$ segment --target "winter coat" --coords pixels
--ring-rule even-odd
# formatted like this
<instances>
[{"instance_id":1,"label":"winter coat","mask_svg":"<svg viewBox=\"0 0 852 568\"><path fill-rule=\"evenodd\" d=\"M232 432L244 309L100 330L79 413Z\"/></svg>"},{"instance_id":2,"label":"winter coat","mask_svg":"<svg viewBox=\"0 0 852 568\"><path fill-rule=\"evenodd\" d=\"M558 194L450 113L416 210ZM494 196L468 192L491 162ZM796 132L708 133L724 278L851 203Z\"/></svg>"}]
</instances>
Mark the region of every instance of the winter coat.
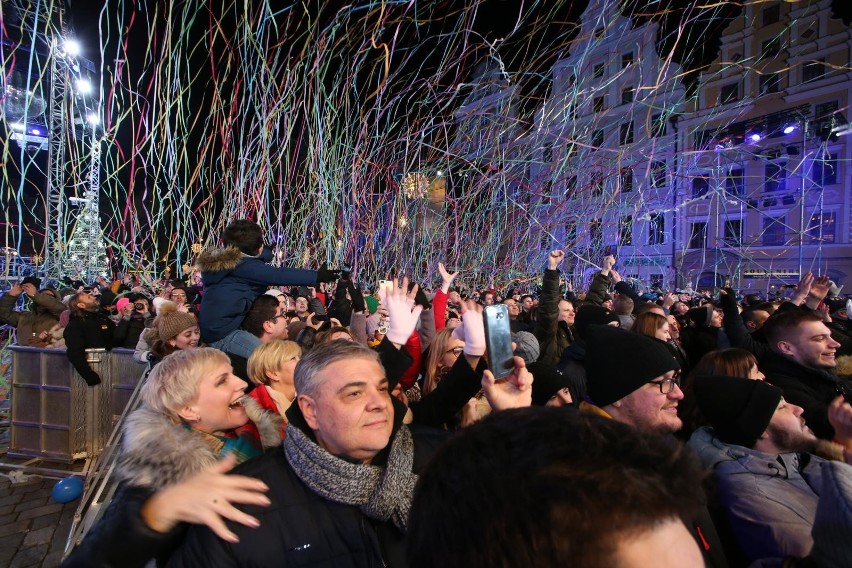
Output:
<instances>
[{"instance_id":1,"label":"winter coat","mask_svg":"<svg viewBox=\"0 0 852 568\"><path fill-rule=\"evenodd\" d=\"M115 347L120 347L130 349L134 349L137 347L140 337L147 327L151 325L153 321L153 316L146 317L136 312L124 317L117 322L114 336L115 342Z\"/></svg>"},{"instance_id":2,"label":"winter coat","mask_svg":"<svg viewBox=\"0 0 852 568\"><path fill-rule=\"evenodd\" d=\"M803 415L808 425L818 437L830 440L834 438L834 429L828 420L828 406L837 396L841 388L852 395L852 380L841 378L826 370L818 370L805 367L785 356L771 352L760 362L760 369L766 377L766 381L782 389L785 400L804 409Z\"/></svg>"},{"instance_id":3,"label":"winter coat","mask_svg":"<svg viewBox=\"0 0 852 568\"><path fill-rule=\"evenodd\" d=\"M105 313L99 312L86 312L80 315L72 315L68 325L65 329L64 336L67 349L67 357L77 371L89 386L95 386L101 382L99 375L91 367L87 361L86 349L97 348L112 349L113 345L115 325Z\"/></svg>"},{"instance_id":4,"label":"winter coat","mask_svg":"<svg viewBox=\"0 0 852 568\"><path fill-rule=\"evenodd\" d=\"M21 296L14 296L8 293L0 295L0 323L10 325L16 328L17 344L40 348L51 347L51 336L44 340L39 337L42 332L48 332L58 323L60 314L68 307L49 293L39 292L32 299L32 306L30 310L17 312L14 308Z\"/></svg>"},{"instance_id":5,"label":"winter coat","mask_svg":"<svg viewBox=\"0 0 852 568\"><path fill-rule=\"evenodd\" d=\"M599 271L594 276L585 297L585 301L599 306L602 305L608 292L612 280L609 274L605 275Z\"/></svg>"},{"instance_id":6,"label":"winter coat","mask_svg":"<svg viewBox=\"0 0 852 568\"><path fill-rule=\"evenodd\" d=\"M252 304L271 285L315 285L317 275L316 271L274 267L266 263L273 257L267 249L258 257L245 255L235 247L207 250L198 257L197 266L201 270L204 292L201 304L200 321L201 337L208 344L221 340L231 332L238 329Z\"/></svg>"},{"instance_id":7,"label":"winter coat","mask_svg":"<svg viewBox=\"0 0 852 568\"><path fill-rule=\"evenodd\" d=\"M559 288L560 270L544 270L543 283L536 319L535 334L539 342L540 350L540 355L538 360L551 367L557 366L563 353L573 341L573 335L567 324L558 320L559 312L558 304L561 299Z\"/></svg>"},{"instance_id":8,"label":"winter coat","mask_svg":"<svg viewBox=\"0 0 852 568\"><path fill-rule=\"evenodd\" d=\"M260 527L252 528L226 521L229 527L239 538L238 544L224 542L205 526L192 526L182 548L176 552L170 564L171 568L219 568L243 566L309 567L332 566L337 567L406 566L404 534L389 521L383 522L364 516L359 507L326 500L305 485L290 465L282 448L266 454L234 469L235 473L261 479L269 488L267 495L273 503L268 507L244 506L237 507L259 520ZM414 440L414 473L419 472L446 437L444 432L412 426L411 430ZM291 427L297 427L313 439L312 434L298 408L295 404L288 412ZM395 403L395 433L399 427L405 409ZM386 449L373 460L373 464L384 464Z\"/></svg>"},{"instance_id":9,"label":"winter coat","mask_svg":"<svg viewBox=\"0 0 852 568\"><path fill-rule=\"evenodd\" d=\"M584 400L587 394L587 383L585 362L586 360L586 344L584 340L578 339L567 348L563 353L557 369L570 379L569 387L573 400L578 402Z\"/></svg>"},{"instance_id":10,"label":"winter coat","mask_svg":"<svg viewBox=\"0 0 852 568\"><path fill-rule=\"evenodd\" d=\"M159 533L149 528L140 517L142 507L149 497L158 490L183 481L216 463L220 459L201 436L181 424L176 424L163 415L143 407L135 411L128 417L123 433L121 454L116 475L122 484L103 516L91 529L84 540L63 564L63 568L105 567L126 568L142 568L153 558L161 567L186 536L187 525L180 525L167 533ZM252 400L243 403L252 424L257 426L261 443L265 449L280 445L279 431L281 420L278 415L264 411Z\"/></svg>"},{"instance_id":11,"label":"winter coat","mask_svg":"<svg viewBox=\"0 0 852 568\"><path fill-rule=\"evenodd\" d=\"M687 444L698 454L705 466L712 470L721 504L730 521L732 530L743 552L752 560L790 556L803 557L809 553L814 542L811 535L821 487L821 466L826 460L807 453L768 454L736 445L726 444L712 436L712 429L706 427L697 429Z\"/></svg>"}]
</instances>

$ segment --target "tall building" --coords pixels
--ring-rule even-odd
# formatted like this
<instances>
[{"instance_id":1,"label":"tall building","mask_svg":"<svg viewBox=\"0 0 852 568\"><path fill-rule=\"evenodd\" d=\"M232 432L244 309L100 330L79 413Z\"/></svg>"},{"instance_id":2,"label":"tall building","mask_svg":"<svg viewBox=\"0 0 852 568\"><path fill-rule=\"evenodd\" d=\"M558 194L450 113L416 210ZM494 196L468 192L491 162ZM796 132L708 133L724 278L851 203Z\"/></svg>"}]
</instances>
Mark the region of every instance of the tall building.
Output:
<instances>
[{"instance_id":1,"label":"tall building","mask_svg":"<svg viewBox=\"0 0 852 568\"><path fill-rule=\"evenodd\" d=\"M707 287L729 282L736 288L764 290L796 282L803 271L827 274L841 284L852 272L852 250L849 246L850 206L850 162L852 151L849 139L848 107L852 90L850 70L852 30L832 15L831 0L747 3L723 33L718 58L699 76L696 108L678 121L682 152L678 170L678 214L676 267L684 285Z\"/></svg>"},{"instance_id":2,"label":"tall building","mask_svg":"<svg viewBox=\"0 0 852 568\"><path fill-rule=\"evenodd\" d=\"M559 246L571 251L575 281L587 280L606 252L616 253L622 276L637 277L644 282L661 286L673 286L674 225L674 158L677 151L676 116L684 110L685 93L679 66L656 52L659 28L655 23L638 24L621 14L618 1L592 0L580 18L580 31L569 45L567 55L556 63L552 71L552 90L535 117L535 125L527 138L533 160L528 170L540 238L534 252L540 263L546 250Z\"/></svg>"}]
</instances>

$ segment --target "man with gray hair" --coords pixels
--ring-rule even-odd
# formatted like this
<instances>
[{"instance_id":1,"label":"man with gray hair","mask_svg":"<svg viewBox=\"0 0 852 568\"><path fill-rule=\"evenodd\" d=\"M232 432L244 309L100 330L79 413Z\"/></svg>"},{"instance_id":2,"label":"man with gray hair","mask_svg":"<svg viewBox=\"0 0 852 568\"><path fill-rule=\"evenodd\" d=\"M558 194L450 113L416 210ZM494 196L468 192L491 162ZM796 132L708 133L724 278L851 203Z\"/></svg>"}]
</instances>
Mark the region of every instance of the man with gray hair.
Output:
<instances>
[{"instance_id":1,"label":"man with gray hair","mask_svg":"<svg viewBox=\"0 0 852 568\"><path fill-rule=\"evenodd\" d=\"M234 472L261 479L269 488L269 508L246 506L243 511L259 520L258 529L229 523L239 542L226 542L202 527L192 527L182 549L172 559L170 566L228 567L245 566L363 565L406 566L404 544L410 506L418 474L445 438L446 432L405 426L402 421L407 411L403 403L390 396L388 380L376 352L358 343L338 339L316 346L300 360L295 371L296 402L287 411L288 425L282 450L270 452L241 466ZM515 357L515 369L508 381L497 384L492 374L485 370L481 385L495 410L531 403L531 378L520 358ZM417 286L408 294L406 279L400 287L397 283L384 301L390 313L391 335L399 321L415 322L421 309L413 304ZM477 338L465 338L466 345Z\"/></svg>"}]
</instances>

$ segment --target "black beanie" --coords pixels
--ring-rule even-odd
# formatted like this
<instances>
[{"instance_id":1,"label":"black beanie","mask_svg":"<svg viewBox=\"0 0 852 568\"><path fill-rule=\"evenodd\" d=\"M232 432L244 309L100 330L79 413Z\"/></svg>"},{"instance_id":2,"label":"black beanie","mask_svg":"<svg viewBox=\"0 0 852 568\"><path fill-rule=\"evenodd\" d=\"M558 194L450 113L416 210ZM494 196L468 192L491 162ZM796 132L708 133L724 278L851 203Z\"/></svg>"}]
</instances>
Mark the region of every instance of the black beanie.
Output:
<instances>
[{"instance_id":1,"label":"black beanie","mask_svg":"<svg viewBox=\"0 0 852 568\"><path fill-rule=\"evenodd\" d=\"M712 426L716 437L726 443L752 448L758 439L765 431L782 398L782 390L763 381L725 376L702 376L694 378L694 391L698 407Z\"/></svg>"},{"instance_id":2,"label":"black beanie","mask_svg":"<svg viewBox=\"0 0 852 568\"><path fill-rule=\"evenodd\" d=\"M588 394L594 404L602 407L617 401L635 391L647 383L671 371L679 369L679 365L664 342L635 333L610 326L590 326L587 331L586 369Z\"/></svg>"},{"instance_id":3,"label":"black beanie","mask_svg":"<svg viewBox=\"0 0 852 568\"><path fill-rule=\"evenodd\" d=\"M583 304L578 308L575 318L574 328L576 333L579 338L585 339L585 332L590 325L606 325L612 322L619 322L618 316L614 312L603 307L592 304Z\"/></svg>"},{"instance_id":4,"label":"black beanie","mask_svg":"<svg viewBox=\"0 0 852 568\"><path fill-rule=\"evenodd\" d=\"M534 379L532 386L532 404L536 406L543 406L561 389L569 387L571 382L567 376L555 368L540 361L537 361L527 366L528 371L533 374ZM575 403L580 402L575 400Z\"/></svg>"},{"instance_id":5,"label":"black beanie","mask_svg":"<svg viewBox=\"0 0 852 568\"><path fill-rule=\"evenodd\" d=\"M688 318L698 327L709 327L712 320L714 309L712 305L707 304L703 306L690 309L687 313Z\"/></svg>"}]
</instances>

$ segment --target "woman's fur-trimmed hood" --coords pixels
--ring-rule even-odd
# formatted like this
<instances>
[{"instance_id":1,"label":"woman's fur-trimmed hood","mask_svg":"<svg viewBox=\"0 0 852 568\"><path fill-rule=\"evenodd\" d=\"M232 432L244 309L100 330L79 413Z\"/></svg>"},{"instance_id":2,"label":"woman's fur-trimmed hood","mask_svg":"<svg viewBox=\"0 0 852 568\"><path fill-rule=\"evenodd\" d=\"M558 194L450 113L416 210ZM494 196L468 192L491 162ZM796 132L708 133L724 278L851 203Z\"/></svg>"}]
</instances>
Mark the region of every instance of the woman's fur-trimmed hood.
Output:
<instances>
[{"instance_id":1,"label":"woman's fur-trimmed hood","mask_svg":"<svg viewBox=\"0 0 852 568\"><path fill-rule=\"evenodd\" d=\"M240 250L234 247L225 247L227 248L209 249L201 253L196 261L196 265L202 273L209 273L231 271L246 257Z\"/></svg>"},{"instance_id":2,"label":"woman's fur-trimmed hood","mask_svg":"<svg viewBox=\"0 0 852 568\"><path fill-rule=\"evenodd\" d=\"M155 490L181 481L216 463L219 459L204 439L182 424L176 424L162 414L143 407L129 415L123 431L122 448L117 471L118 479L131 485L150 488ZM282 426L282 420L280 416L264 410L250 397L245 397L243 403L250 420L257 427L264 451L281 443L279 432Z\"/></svg>"}]
</instances>

